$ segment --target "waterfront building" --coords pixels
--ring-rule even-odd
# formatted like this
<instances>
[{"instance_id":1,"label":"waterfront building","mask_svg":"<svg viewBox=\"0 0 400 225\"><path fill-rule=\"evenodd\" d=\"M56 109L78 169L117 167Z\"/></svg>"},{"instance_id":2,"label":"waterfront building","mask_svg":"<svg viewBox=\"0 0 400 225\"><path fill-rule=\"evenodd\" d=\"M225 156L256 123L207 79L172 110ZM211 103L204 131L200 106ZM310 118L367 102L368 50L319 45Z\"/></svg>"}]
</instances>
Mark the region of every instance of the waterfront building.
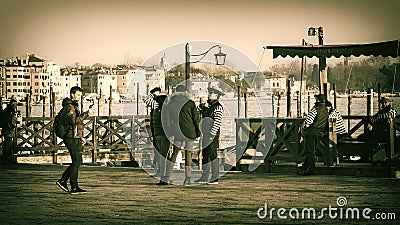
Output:
<instances>
[{"instance_id":1,"label":"waterfront building","mask_svg":"<svg viewBox=\"0 0 400 225\"><path fill-rule=\"evenodd\" d=\"M62 99L66 97L69 97L70 93L70 88L74 86L81 86L81 77L83 73L84 72L78 69L79 68L66 69L64 68L60 76L58 94L56 94L57 99Z\"/></svg>"},{"instance_id":2,"label":"waterfront building","mask_svg":"<svg viewBox=\"0 0 400 225\"><path fill-rule=\"evenodd\" d=\"M285 95L287 90L287 77L282 75L276 74L272 74L274 75L268 76L266 77L264 86L263 88L268 95L275 94Z\"/></svg>"},{"instance_id":3,"label":"waterfront building","mask_svg":"<svg viewBox=\"0 0 400 225\"><path fill-rule=\"evenodd\" d=\"M33 101L38 101L49 96L50 92L53 87L59 87L59 83L58 78L60 74L60 66L55 64L51 61L45 60L38 57L33 54L27 54L21 56L13 57L9 59L4 59L1 61L2 73L2 91L6 99L7 98L15 97L19 100L23 100L30 92Z\"/></svg>"}]
</instances>

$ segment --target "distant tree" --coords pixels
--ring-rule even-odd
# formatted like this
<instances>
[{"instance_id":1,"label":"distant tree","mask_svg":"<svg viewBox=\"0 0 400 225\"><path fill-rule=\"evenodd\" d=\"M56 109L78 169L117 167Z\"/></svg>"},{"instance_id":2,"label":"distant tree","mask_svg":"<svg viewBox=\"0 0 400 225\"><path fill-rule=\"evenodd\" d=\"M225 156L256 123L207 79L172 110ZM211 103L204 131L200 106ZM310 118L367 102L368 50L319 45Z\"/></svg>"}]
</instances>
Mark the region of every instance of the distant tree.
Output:
<instances>
[{"instance_id":1,"label":"distant tree","mask_svg":"<svg viewBox=\"0 0 400 225\"><path fill-rule=\"evenodd\" d=\"M168 86L174 87L178 85L180 83L184 81L184 77L180 76L167 76L165 79L165 81L166 87L170 87Z\"/></svg>"},{"instance_id":2,"label":"distant tree","mask_svg":"<svg viewBox=\"0 0 400 225\"><path fill-rule=\"evenodd\" d=\"M385 65L381 68L380 67L379 71L386 76L387 80L387 85L385 85L382 91L388 92L392 92L392 91L396 92L400 91L400 78L398 78L400 73L400 67L398 63L396 63L389 66ZM396 80L395 77L395 76L397 76Z\"/></svg>"}]
</instances>

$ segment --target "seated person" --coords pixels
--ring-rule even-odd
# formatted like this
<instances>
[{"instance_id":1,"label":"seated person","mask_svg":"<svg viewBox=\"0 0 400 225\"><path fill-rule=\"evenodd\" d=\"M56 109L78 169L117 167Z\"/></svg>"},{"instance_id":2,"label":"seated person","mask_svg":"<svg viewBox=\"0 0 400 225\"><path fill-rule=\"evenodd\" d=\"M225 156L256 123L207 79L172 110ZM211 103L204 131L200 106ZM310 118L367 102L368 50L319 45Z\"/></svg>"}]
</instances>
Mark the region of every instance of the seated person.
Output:
<instances>
[{"instance_id":1,"label":"seated person","mask_svg":"<svg viewBox=\"0 0 400 225\"><path fill-rule=\"evenodd\" d=\"M369 131L366 132L362 134L357 137L357 140L367 142L387 142L389 141L388 128L388 119L394 119L396 116L396 111L391 105L392 99L386 97L382 97L379 101L381 105L381 109L372 117L370 121L372 126L371 130L369 126Z\"/></svg>"}]
</instances>

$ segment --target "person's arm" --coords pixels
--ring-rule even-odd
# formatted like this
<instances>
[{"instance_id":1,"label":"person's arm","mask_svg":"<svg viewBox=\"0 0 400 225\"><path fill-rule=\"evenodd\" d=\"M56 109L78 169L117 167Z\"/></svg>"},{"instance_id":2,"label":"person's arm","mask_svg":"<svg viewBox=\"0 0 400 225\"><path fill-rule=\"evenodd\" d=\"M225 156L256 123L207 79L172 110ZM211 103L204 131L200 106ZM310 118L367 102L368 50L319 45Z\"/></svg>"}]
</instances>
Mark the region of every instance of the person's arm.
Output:
<instances>
[{"instance_id":1,"label":"person's arm","mask_svg":"<svg viewBox=\"0 0 400 225\"><path fill-rule=\"evenodd\" d=\"M75 112L75 107L72 105L70 104L65 106L66 107L64 112L66 113L65 119L66 125L70 125L71 126L79 124L82 124L83 122L89 115L88 111L80 114L80 115L77 116Z\"/></svg>"},{"instance_id":2,"label":"person's arm","mask_svg":"<svg viewBox=\"0 0 400 225\"><path fill-rule=\"evenodd\" d=\"M12 130L16 128L17 124L17 120L16 113L12 113L10 116L10 118L6 121L8 121L8 125L7 123L9 129Z\"/></svg>"},{"instance_id":3,"label":"person's arm","mask_svg":"<svg viewBox=\"0 0 400 225\"><path fill-rule=\"evenodd\" d=\"M152 94L147 95L144 100L144 102L146 105L146 107L151 108L153 110L157 108L158 106L158 104L154 98L154 94L150 93Z\"/></svg>"},{"instance_id":4,"label":"person's arm","mask_svg":"<svg viewBox=\"0 0 400 225\"><path fill-rule=\"evenodd\" d=\"M374 123L378 122L378 121L387 119L391 118L389 119L394 119L396 116L396 112L393 108L389 108L391 109L387 112L378 113L371 118L371 122Z\"/></svg>"},{"instance_id":5,"label":"person's arm","mask_svg":"<svg viewBox=\"0 0 400 225\"><path fill-rule=\"evenodd\" d=\"M347 133L346 128L345 128L343 119L340 113L341 112L335 111L334 114L335 112L336 124L336 130L337 134L343 134Z\"/></svg>"},{"instance_id":6,"label":"person's arm","mask_svg":"<svg viewBox=\"0 0 400 225\"><path fill-rule=\"evenodd\" d=\"M220 105L218 105L214 111L214 119L213 126L212 126L210 134L214 136L216 135L220 128L222 123L223 109L224 108Z\"/></svg>"},{"instance_id":7,"label":"person's arm","mask_svg":"<svg viewBox=\"0 0 400 225\"><path fill-rule=\"evenodd\" d=\"M304 122L304 128L308 128L313 123L315 118L317 114L317 111L315 107L313 107L308 114Z\"/></svg>"}]
</instances>

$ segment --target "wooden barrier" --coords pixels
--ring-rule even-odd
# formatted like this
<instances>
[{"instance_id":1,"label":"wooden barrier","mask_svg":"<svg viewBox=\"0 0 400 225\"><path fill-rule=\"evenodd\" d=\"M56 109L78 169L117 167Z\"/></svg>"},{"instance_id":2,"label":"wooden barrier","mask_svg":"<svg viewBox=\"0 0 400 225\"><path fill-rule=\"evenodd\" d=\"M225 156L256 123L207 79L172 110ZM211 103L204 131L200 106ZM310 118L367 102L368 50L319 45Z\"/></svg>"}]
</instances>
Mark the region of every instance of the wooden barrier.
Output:
<instances>
[{"instance_id":1,"label":"wooden barrier","mask_svg":"<svg viewBox=\"0 0 400 225\"><path fill-rule=\"evenodd\" d=\"M141 115L137 116L93 116L84 121L84 137L85 143L83 148L87 151L91 151L92 157L92 162L96 162L98 155L100 149L109 149L112 151L130 151L132 160L132 150L143 149L152 149L152 145L147 130L148 120L148 116ZM18 156L25 155L53 155L53 163L57 163L57 154L67 151L62 139L56 137L53 129L54 117L30 117L28 118L23 118L23 126L17 129L17 147L16 151Z\"/></svg>"},{"instance_id":2,"label":"wooden barrier","mask_svg":"<svg viewBox=\"0 0 400 225\"><path fill-rule=\"evenodd\" d=\"M257 167L263 160L266 172L270 172L272 162L277 161L299 162L303 160L303 154L304 148L302 143L301 130L301 125L305 119L299 118L240 118L235 120L237 133L236 142L236 154L237 164L236 166L239 170L244 160L250 160L250 164L255 164ZM329 120L329 131L326 138L321 140L317 148L321 155L318 161L323 161L325 166L335 166L339 164L339 159L343 159L343 156L356 156L360 154L368 154L368 162L373 162L373 157L383 148L389 153L388 158L384 159L390 164L392 159L398 158L400 154L396 150L400 134L400 119L388 120L389 138L387 143L376 143L372 146L369 146L370 143L358 142L354 139L337 140L335 120ZM350 136L356 134L356 131L369 124L369 117L361 116L344 116L344 119L351 120L361 120L349 130ZM354 145L364 145L358 150L354 152ZM372 148L370 151L365 148ZM346 142L351 143L346 146ZM247 152L252 149L252 153ZM380 148L376 149L377 144Z\"/></svg>"}]
</instances>

